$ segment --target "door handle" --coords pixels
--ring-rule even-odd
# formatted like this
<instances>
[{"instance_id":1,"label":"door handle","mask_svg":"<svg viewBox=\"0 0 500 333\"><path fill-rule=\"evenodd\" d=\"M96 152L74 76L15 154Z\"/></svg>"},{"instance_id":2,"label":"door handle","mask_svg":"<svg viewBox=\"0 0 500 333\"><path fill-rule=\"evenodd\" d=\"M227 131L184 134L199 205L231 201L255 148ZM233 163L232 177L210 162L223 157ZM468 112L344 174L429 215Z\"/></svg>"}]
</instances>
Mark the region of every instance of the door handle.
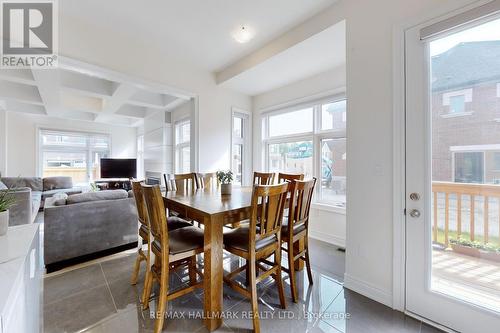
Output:
<instances>
[{"instance_id":1,"label":"door handle","mask_svg":"<svg viewBox=\"0 0 500 333\"><path fill-rule=\"evenodd\" d=\"M420 211L416 209L414 209L410 211L410 216L414 218L419 218L421 215Z\"/></svg>"}]
</instances>

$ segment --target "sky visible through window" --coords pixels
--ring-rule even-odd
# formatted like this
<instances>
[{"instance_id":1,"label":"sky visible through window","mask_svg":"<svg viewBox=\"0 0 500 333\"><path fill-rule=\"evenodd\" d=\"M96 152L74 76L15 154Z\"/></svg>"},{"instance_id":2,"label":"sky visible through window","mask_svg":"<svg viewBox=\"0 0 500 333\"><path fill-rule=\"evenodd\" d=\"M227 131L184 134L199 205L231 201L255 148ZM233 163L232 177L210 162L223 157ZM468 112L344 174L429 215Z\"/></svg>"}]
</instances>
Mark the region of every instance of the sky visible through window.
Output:
<instances>
[{"instance_id":1,"label":"sky visible through window","mask_svg":"<svg viewBox=\"0 0 500 333\"><path fill-rule=\"evenodd\" d=\"M461 32L456 33L444 38L439 39L430 43L430 49L431 57L445 52L458 44L463 42L482 41L489 41L500 40L500 19L497 19L490 22L486 23L471 29L467 29Z\"/></svg>"}]
</instances>

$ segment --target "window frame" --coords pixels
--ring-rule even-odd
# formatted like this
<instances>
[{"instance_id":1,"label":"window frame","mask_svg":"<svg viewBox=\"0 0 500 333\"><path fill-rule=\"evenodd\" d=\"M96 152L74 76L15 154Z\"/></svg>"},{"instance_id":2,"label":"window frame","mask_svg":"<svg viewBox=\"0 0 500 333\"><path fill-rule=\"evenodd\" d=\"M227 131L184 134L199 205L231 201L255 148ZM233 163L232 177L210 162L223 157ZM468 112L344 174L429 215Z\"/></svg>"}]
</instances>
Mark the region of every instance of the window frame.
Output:
<instances>
[{"instance_id":1,"label":"window frame","mask_svg":"<svg viewBox=\"0 0 500 333\"><path fill-rule=\"evenodd\" d=\"M262 148L262 166L268 173L270 169L269 145L302 141L312 141L313 145L313 167L312 176L318 179L319 184L316 188L313 203L316 206L325 208L331 211L337 211L341 213L345 213L346 208L327 201L321 198L321 183L322 179L321 166L321 141L327 139L347 139L347 133L346 128L322 130L322 105L330 103L340 102L344 100L348 103L347 98L345 93L341 93L299 104L262 113L261 118L262 130L261 134ZM312 107L313 116L312 118L313 124L311 132L299 133L271 137L269 134L269 118L275 115L288 113ZM347 123L347 103L346 105L346 125Z\"/></svg>"},{"instance_id":2,"label":"window frame","mask_svg":"<svg viewBox=\"0 0 500 333\"><path fill-rule=\"evenodd\" d=\"M231 127L229 154L229 165L234 174L236 174L235 170L233 170L233 146L237 144L242 144L242 181L241 186L247 186L251 184L252 156L252 113L248 111L236 107L232 107L230 120L231 122L230 129ZM242 137L238 137L234 135L234 118L242 118L243 121L242 126Z\"/></svg>"},{"instance_id":3,"label":"window frame","mask_svg":"<svg viewBox=\"0 0 500 333\"><path fill-rule=\"evenodd\" d=\"M58 129L41 127L37 127L37 149L36 168L38 177L43 177L43 173L44 165L43 160L44 152L78 153L82 153L85 154L86 162L86 184L91 184L92 154L95 152L105 152L110 158L112 155L112 136L108 133L90 132L67 129ZM80 135L85 137L86 145L81 147L75 146L69 146L47 145L43 144L43 136L50 133L57 135ZM100 148L96 148L91 145L91 139L97 137L103 137L107 139L108 145L107 149Z\"/></svg>"},{"instance_id":4,"label":"window frame","mask_svg":"<svg viewBox=\"0 0 500 333\"><path fill-rule=\"evenodd\" d=\"M191 136L192 126L190 117L184 117L179 119L174 122L173 134L174 144L173 161L173 165L174 173L184 173L184 165L183 160L180 156L181 151L186 148L190 148L190 153L189 170L191 170ZM185 125L185 124L189 124L190 128L190 134L189 139L190 140L178 143L177 131L177 127ZM177 163L179 162L179 171L177 168ZM177 160L179 155L179 161Z\"/></svg>"}]
</instances>

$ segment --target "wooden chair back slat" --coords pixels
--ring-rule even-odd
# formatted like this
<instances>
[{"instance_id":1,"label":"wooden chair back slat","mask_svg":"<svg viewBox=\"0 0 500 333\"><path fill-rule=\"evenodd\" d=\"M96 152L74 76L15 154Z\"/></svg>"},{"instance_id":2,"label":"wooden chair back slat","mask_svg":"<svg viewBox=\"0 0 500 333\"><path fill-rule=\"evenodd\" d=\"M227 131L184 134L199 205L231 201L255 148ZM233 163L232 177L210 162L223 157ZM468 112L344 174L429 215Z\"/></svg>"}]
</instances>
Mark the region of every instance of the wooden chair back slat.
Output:
<instances>
[{"instance_id":1,"label":"wooden chair back slat","mask_svg":"<svg viewBox=\"0 0 500 333\"><path fill-rule=\"evenodd\" d=\"M255 240L266 238L275 234L278 234L281 228L282 219L286 201L288 184L284 182L283 184L273 185L254 185L254 188L252 196L252 213L250 223L250 244L255 246ZM259 230L256 229L258 225Z\"/></svg>"},{"instance_id":2,"label":"wooden chair back slat","mask_svg":"<svg viewBox=\"0 0 500 333\"><path fill-rule=\"evenodd\" d=\"M292 182L295 180L302 180L304 179L304 175L302 174L294 174L278 173L278 183L286 182L287 181Z\"/></svg>"},{"instance_id":3,"label":"wooden chair back slat","mask_svg":"<svg viewBox=\"0 0 500 333\"><path fill-rule=\"evenodd\" d=\"M149 224L147 218L147 212L145 204L144 199L142 188L142 182L140 181L132 181L132 189L134 196L135 201L138 215L138 220L140 224L145 226L149 228Z\"/></svg>"},{"instance_id":4,"label":"wooden chair back slat","mask_svg":"<svg viewBox=\"0 0 500 333\"><path fill-rule=\"evenodd\" d=\"M300 225L304 224L306 228L308 227L309 217L311 204L315 186L316 182L316 177L311 180L305 181L295 180L290 184L291 192L289 203L289 210L288 223L289 227L288 229L291 236L293 233L293 229Z\"/></svg>"},{"instance_id":5,"label":"wooden chair back slat","mask_svg":"<svg viewBox=\"0 0 500 333\"><path fill-rule=\"evenodd\" d=\"M217 185L218 183L217 176L215 172L211 172L213 173L200 173L196 174L197 182L197 188L199 189L210 188Z\"/></svg>"},{"instance_id":6,"label":"wooden chair back slat","mask_svg":"<svg viewBox=\"0 0 500 333\"><path fill-rule=\"evenodd\" d=\"M143 193L149 220L151 233L156 241L160 242L162 250L168 250L168 229L167 224L166 213L160 188L158 185L150 186L152 185L142 185Z\"/></svg>"},{"instance_id":7,"label":"wooden chair back slat","mask_svg":"<svg viewBox=\"0 0 500 333\"><path fill-rule=\"evenodd\" d=\"M165 182L167 187L167 191L191 192L192 192L198 188L198 183L196 173L188 173L186 174L173 174L165 175Z\"/></svg>"},{"instance_id":8,"label":"wooden chair back slat","mask_svg":"<svg viewBox=\"0 0 500 333\"><path fill-rule=\"evenodd\" d=\"M253 184L256 185L272 185L274 182L275 173L270 173L254 172L253 180Z\"/></svg>"}]
</instances>

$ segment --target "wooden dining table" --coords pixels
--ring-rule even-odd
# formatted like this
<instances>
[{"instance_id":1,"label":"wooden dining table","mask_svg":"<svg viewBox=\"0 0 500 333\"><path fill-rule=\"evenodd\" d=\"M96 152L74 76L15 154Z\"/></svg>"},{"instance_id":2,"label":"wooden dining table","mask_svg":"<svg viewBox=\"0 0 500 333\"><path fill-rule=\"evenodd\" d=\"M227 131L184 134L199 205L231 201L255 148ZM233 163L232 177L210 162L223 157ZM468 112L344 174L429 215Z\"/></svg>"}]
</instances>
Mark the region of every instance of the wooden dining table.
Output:
<instances>
[{"instance_id":1,"label":"wooden dining table","mask_svg":"<svg viewBox=\"0 0 500 333\"><path fill-rule=\"evenodd\" d=\"M165 192L163 196L166 208L199 223L204 224L204 324L209 331L215 330L222 325L223 283L223 226L237 223L250 218L251 208L252 187L238 187L234 186L230 195L221 195L220 190L216 187L194 190ZM300 249L304 244L297 244ZM303 264L296 268L302 269Z\"/></svg>"}]
</instances>

